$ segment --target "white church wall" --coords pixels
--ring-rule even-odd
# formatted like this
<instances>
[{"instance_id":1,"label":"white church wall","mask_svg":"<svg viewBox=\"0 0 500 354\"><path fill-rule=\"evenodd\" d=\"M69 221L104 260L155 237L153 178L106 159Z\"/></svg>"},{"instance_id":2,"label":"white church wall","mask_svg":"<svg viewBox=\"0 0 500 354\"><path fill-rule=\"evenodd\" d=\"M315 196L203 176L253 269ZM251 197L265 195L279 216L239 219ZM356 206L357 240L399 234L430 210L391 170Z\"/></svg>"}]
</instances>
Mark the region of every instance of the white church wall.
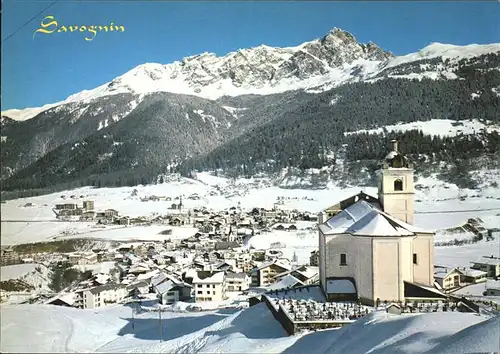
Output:
<instances>
[{"instance_id":1,"label":"white church wall","mask_svg":"<svg viewBox=\"0 0 500 354\"><path fill-rule=\"evenodd\" d=\"M356 286L358 290L358 296L367 299L373 299L373 257L372 248L373 238L369 237L355 237L354 239L356 246L356 254L357 262L356 260L355 278Z\"/></svg>"},{"instance_id":2,"label":"white church wall","mask_svg":"<svg viewBox=\"0 0 500 354\"><path fill-rule=\"evenodd\" d=\"M339 235L331 236L325 235L326 243L326 250L325 255L326 263L325 272L326 278L331 277L355 277L355 267L357 259L355 249L356 251L356 246L352 241L352 236L346 235ZM340 265L341 258L341 254L346 254L346 265Z\"/></svg>"},{"instance_id":3,"label":"white church wall","mask_svg":"<svg viewBox=\"0 0 500 354\"><path fill-rule=\"evenodd\" d=\"M417 256L417 264L413 264L414 282L415 282L431 286L433 285L434 243L433 235L419 234L413 241L413 251ZM413 262L413 253L412 255L412 264Z\"/></svg>"},{"instance_id":4,"label":"white church wall","mask_svg":"<svg viewBox=\"0 0 500 354\"><path fill-rule=\"evenodd\" d=\"M399 243L399 238L394 239L375 239L373 243L373 286L374 290L373 299L398 301L403 299L402 296L403 292L402 285L402 281L400 278L400 269L401 257Z\"/></svg>"},{"instance_id":5,"label":"white church wall","mask_svg":"<svg viewBox=\"0 0 500 354\"><path fill-rule=\"evenodd\" d=\"M400 243L400 253L404 259L400 264L401 270L400 268L401 280L404 281L414 282L413 269L412 257L413 249L413 237L404 237L406 238L401 238Z\"/></svg>"}]
</instances>

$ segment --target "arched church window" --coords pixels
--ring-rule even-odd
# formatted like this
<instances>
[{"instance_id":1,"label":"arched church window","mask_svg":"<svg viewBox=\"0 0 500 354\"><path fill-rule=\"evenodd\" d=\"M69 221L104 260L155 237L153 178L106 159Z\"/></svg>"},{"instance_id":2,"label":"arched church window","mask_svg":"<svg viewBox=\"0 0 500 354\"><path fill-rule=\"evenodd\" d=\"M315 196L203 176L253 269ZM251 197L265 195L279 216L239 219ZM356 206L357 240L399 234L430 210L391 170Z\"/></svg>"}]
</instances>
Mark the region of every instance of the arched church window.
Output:
<instances>
[{"instance_id":1,"label":"arched church window","mask_svg":"<svg viewBox=\"0 0 500 354\"><path fill-rule=\"evenodd\" d=\"M400 179L398 179L394 181L394 190L397 191L402 191L403 189L403 181Z\"/></svg>"}]
</instances>

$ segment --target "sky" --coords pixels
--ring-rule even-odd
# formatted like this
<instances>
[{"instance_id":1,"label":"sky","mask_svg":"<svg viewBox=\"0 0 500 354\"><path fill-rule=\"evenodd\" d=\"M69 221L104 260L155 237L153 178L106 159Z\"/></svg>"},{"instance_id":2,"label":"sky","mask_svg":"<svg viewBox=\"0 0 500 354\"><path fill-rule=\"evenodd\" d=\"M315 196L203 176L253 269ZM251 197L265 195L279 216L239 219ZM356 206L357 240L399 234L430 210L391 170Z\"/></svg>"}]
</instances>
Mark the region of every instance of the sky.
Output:
<instances>
[{"instance_id":1,"label":"sky","mask_svg":"<svg viewBox=\"0 0 500 354\"><path fill-rule=\"evenodd\" d=\"M165 64L204 52L213 52L220 56L236 50L265 44L271 46L292 46L324 36L334 26L352 33L362 44L371 41L397 55L402 55L417 51L433 42L463 45L474 43L483 44L500 42L500 2L417 2L395 1L386 2L280 1L232 1L136 1L130 0L120 1L60 0L44 12L37 14L51 4L53 0L3 0L2 33L2 59L1 76L2 109L36 107L63 100L72 94L101 85L141 64L154 62ZM112 23L126 27L123 32L99 32L90 42L83 39L91 33L34 33L46 16L53 16L59 26L108 25ZM25 23L36 15L35 20L18 30Z\"/></svg>"}]
</instances>

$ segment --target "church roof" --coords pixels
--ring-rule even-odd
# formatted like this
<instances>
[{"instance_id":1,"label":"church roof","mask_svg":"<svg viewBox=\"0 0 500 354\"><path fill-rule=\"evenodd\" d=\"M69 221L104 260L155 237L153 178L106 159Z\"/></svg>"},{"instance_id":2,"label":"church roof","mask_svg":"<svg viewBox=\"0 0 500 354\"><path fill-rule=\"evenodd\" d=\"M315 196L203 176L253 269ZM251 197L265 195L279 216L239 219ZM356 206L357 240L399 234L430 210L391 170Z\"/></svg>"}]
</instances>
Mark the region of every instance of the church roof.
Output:
<instances>
[{"instance_id":1,"label":"church roof","mask_svg":"<svg viewBox=\"0 0 500 354\"><path fill-rule=\"evenodd\" d=\"M412 236L416 233L430 233L427 231L423 230L399 220L398 220L363 200L359 201L345 209L319 226L322 233L327 235L344 234L349 234L359 236Z\"/></svg>"}]
</instances>

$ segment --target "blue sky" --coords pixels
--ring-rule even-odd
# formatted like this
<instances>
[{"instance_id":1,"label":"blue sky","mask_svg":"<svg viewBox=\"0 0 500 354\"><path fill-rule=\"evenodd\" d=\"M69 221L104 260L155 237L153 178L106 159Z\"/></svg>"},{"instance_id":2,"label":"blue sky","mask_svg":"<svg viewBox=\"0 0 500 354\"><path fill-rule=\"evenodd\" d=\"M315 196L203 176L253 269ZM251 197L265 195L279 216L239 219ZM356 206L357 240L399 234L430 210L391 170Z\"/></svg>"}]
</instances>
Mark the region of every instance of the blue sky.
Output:
<instances>
[{"instance_id":1,"label":"blue sky","mask_svg":"<svg viewBox=\"0 0 500 354\"><path fill-rule=\"evenodd\" d=\"M207 51L222 55L234 50L265 44L272 46L290 46L321 37L335 26L351 32L360 42L372 41L397 55L416 51L433 42L460 44L500 42L500 3L494 2L286 2L155 2L119 1L97 2L61 0L2 44L2 109L33 107L58 101L84 89L90 89L109 81L140 64L148 62L169 63L182 57ZM51 3L44 0L3 0L2 40ZM125 32L100 33L91 41L84 41L85 35L80 33L37 34L33 40L33 34L46 15L53 15L59 25L107 25L112 22L125 26Z\"/></svg>"}]
</instances>

